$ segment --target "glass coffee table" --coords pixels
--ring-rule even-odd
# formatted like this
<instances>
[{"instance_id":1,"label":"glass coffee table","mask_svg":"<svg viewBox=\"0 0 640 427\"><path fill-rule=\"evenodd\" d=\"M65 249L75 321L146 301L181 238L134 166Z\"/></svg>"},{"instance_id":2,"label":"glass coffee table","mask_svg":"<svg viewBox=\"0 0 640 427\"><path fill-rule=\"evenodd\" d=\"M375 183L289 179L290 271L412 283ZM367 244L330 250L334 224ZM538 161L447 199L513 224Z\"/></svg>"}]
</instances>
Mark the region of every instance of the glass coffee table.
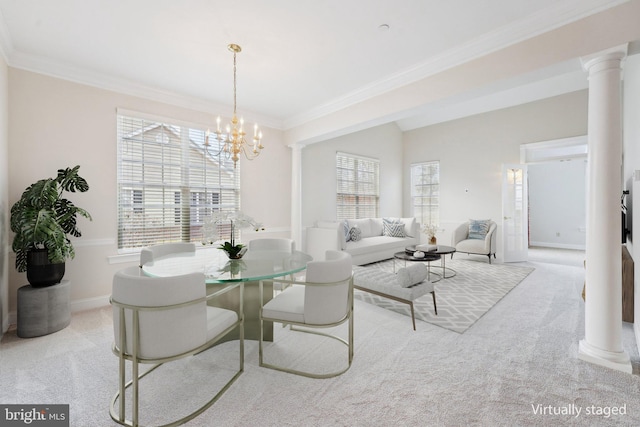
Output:
<instances>
[{"instance_id":1,"label":"glass coffee table","mask_svg":"<svg viewBox=\"0 0 640 427\"><path fill-rule=\"evenodd\" d=\"M446 255L452 254L456 252L456 250L454 247L442 245L437 245L435 250L425 252L425 255L436 255L440 258L441 262L441 266L433 266L436 268L440 268L443 274L433 273L440 276L442 278L437 280L452 278L456 275L456 271L450 268L446 267ZM412 245L405 248L405 253L408 255L412 255L416 250L416 245Z\"/></svg>"}]
</instances>

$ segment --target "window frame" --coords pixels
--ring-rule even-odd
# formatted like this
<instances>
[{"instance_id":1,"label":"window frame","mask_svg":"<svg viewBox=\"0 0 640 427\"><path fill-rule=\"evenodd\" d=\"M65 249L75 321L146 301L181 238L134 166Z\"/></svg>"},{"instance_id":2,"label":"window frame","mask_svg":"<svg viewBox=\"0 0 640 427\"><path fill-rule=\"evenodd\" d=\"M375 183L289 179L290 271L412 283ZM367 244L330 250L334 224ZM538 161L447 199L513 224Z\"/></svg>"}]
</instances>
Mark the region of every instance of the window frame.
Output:
<instances>
[{"instance_id":1,"label":"window frame","mask_svg":"<svg viewBox=\"0 0 640 427\"><path fill-rule=\"evenodd\" d=\"M136 253L144 246L174 242L201 242L204 219L215 211L238 212L240 205L240 167L218 150L217 142L209 140L211 149L205 151L206 126L122 109L118 109L116 114L117 128L117 246L119 254ZM220 239L228 239L229 227L221 224L218 231ZM170 150L173 156L167 161L165 157ZM166 130L171 130L174 134L167 138ZM151 129L158 134L153 135Z\"/></svg>"},{"instance_id":2,"label":"window frame","mask_svg":"<svg viewBox=\"0 0 640 427\"><path fill-rule=\"evenodd\" d=\"M410 166L411 206L412 214L422 225L439 225L440 221L440 181L441 169L439 160L428 161L412 163ZM418 167L422 169L431 166L437 166L437 174L430 173L428 174L420 173L422 177L429 176L428 182L419 183L415 182L416 177L415 170ZM420 203L416 203L417 199L430 199L430 203L424 203L424 200ZM433 182L434 175L437 179L437 182ZM432 214L435 209L435 215Z\"/></svg>"},{"instance_id":3,"label":"window frame","mask_svg":"<svg viewBox=\"0 0 640 427\"><path fill-rule=\"evenodd\" d=\"M337 220L363 218L379 216L380 187L379 183L380 173L380 160L375 158L352 154L338 151L336 155L336 216ZM368 176L372 179L362 179Z\"/></svg>"}]
</instances>

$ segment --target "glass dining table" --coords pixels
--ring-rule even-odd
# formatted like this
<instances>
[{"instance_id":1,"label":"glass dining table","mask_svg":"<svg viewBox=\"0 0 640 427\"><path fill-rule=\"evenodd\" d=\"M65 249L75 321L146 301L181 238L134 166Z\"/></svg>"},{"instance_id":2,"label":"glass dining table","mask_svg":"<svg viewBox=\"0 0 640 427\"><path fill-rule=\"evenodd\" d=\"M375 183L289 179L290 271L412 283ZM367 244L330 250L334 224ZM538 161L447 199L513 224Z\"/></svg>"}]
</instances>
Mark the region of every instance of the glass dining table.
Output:
<instances>
[{"instance_id":1,"label":"glass dining table","mask_svg":"<svg viewBox=\"0 0 640 427\"><path fill-rule=\"evenodd\" d=\"M257 251L248 250L240 260L230 260L223 251L213 247L198 248L195 252L175 253L160 257L142 265L143 273L151 277L164 277L180 275L195 272L204 272L208 293L215 292L230 282L245 282L244 296L245 332L245 338L258 340L259 336L259 310L263 303L271 299L273 295L273 286L269 283L264 283L264 300L261 304L258 283L262 280L271 279L291 275L305 270L308 262L312 260L311 256L299 251L288 252L261 250ZM239 308L238 293L230 292L216 299L215 305L225 308L235 309ZM272 325L265 322L265 329L264 336L265 340L272 340L273 329Z\"/></svg>"}]
</instances>

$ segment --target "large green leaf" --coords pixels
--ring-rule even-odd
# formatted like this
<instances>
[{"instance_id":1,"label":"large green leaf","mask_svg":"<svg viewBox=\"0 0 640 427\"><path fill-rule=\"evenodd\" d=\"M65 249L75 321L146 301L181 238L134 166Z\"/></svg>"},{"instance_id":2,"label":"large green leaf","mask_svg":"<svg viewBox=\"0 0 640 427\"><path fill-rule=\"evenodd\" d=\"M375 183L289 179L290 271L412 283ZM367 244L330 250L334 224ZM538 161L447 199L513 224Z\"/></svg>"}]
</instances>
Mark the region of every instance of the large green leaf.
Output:
<instances>
[{"instance_id":1,"label":"large green leaf","mask_svg":"<svg viewBox=\"0 0 640 427\"><path fill-rule=\"evenodd\" d=\"M48 207L54 204L57 199L58 199L59 195L56 181L52 179L44 179L36 182L26 189L21 198L27 202L30 206L38 208Z\"/></svg>"},{"instance_id":2,"label":"large green leaf","mask_svg":"<svg viewBox=\"0 0 640 427\"><path fill-rule=\"evenodd\" d=\"M56 180L65 191L74 192L78 191L81 192L85 192L90 188L86 180L78 175L79 165L78 165L73 168L59 169L58 174Z\"/></svg>"}]
</instances>

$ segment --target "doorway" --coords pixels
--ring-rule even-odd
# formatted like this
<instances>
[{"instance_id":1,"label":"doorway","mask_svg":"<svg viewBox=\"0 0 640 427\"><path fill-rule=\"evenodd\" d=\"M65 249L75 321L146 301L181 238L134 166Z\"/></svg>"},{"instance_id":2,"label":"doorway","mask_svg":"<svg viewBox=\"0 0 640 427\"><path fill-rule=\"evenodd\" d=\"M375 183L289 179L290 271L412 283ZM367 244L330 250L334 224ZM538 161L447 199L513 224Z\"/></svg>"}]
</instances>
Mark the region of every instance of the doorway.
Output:
<instances>
[{"instance_id":1,"label":"doorway","mask_svg":"<svg viewBox=\"0 0 640 427\"><path fill-rule=\"evenodd\" d=\"M584 250L586 246L586 207L587 185L587 135L521 145L521 162L528 166L528 194L529 208L528 223L529 229L528 246L564 249Z\"/></svg>"}]
</instances>

